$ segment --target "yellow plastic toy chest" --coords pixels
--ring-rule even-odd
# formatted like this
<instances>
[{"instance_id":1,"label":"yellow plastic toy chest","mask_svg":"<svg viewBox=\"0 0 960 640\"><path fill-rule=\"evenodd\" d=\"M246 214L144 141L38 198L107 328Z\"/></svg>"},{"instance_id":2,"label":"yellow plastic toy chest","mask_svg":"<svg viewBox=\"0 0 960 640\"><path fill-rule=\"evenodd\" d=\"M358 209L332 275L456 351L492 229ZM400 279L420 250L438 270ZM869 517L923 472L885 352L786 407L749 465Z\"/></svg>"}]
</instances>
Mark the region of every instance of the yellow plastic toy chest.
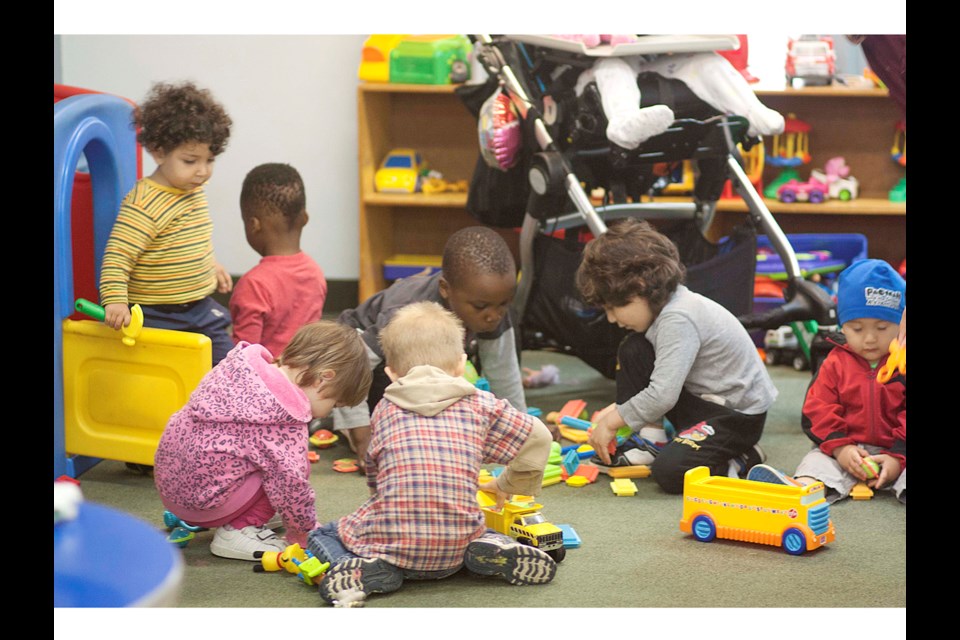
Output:
<instances>
[{"instance_id":1,"label":"yellow plastic toy chest","mask_svg":"<svg viewBox=\"0 0 960 640\"><path fill-rule=\"evenodd\" d=\"M210 339L202 334L144 327L133 346L124 345L118 332L96 321L63 320L63 384L65 449L70 454L151 465L161 435L171 415L183 407L193 390L211 367L212 347Z\"/></svg>"}]
</instances>

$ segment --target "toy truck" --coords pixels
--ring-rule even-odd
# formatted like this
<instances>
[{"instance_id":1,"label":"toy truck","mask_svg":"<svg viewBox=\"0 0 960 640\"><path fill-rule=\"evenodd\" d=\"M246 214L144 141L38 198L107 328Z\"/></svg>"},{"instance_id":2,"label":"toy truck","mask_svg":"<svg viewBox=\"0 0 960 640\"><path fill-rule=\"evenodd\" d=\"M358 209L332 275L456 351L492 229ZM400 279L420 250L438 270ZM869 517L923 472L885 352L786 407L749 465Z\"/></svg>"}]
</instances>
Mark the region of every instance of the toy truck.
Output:
<instances>
[{"instance_id":1,"label":"toy truck","mask_svg":"<svg viewBox=\"0 0 960 640\"><path fill-rule=\"evenodd\" d=\"M482 490L477 493L478 502L484 514L487 527L514 538L520 543L539 548L547 553L558 563L564 559L566 550L563 544L563 533L560 528L548 522L540 512L542 505L535 502L531 496L514 496L513 500L506 502L500 511L495 510L495 498L490 494Z\"/></svg>"},{"instance_id":2,"label":"toy truck","mask_svg":"<svg viewBox=\"0 0 960 640\"><path fill-rule=\"evenodd\" d=\"M788 554L799 555L835 541L835 530L829 515L829 506L825 499L825 488L821 481L806 486L777 484L710 475L708 466L701 466L686 471L684 479L683 513L680 523L681 531L692 534L695 539L702 542L710 542L717 538L777 546L781 546Z\"/></svg>"}]
</instances>

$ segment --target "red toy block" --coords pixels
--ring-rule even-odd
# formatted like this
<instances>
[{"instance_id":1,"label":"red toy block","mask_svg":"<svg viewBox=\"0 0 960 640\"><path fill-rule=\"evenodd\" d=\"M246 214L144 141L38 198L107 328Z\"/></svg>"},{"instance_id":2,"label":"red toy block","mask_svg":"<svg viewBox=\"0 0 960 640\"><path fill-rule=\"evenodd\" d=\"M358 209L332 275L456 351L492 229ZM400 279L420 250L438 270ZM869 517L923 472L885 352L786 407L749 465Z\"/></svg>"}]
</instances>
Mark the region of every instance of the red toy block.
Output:
<instances>
[{"instance_id":1,"label":"red toy block","mask_svg":"<svg viewBox=\"0 0 960 640\"><path fill-rule=\"evenodd\" d=\"M591 464L581 463L578 467L574 475L587 478L590 483L595 482L599 473L599 468Z\"/></svg>"}]
</instances>

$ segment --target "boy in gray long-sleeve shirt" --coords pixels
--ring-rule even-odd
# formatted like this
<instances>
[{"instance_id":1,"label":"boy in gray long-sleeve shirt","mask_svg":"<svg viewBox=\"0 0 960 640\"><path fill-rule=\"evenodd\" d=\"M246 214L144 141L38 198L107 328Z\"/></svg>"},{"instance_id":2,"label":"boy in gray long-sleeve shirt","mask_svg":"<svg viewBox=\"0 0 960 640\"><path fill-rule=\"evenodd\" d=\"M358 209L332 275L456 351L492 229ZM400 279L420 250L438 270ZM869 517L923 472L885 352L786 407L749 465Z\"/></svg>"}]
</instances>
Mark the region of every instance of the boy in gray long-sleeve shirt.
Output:
<instances>
[{"instance_id":1,"label":"boy in gray long-sleeve shirt","mask_svg":"<svg viewBox=\"0 0 960 640\"><path fill-rule=\"evenodd\" d=\"M764 461L758 446L768 409L778 394L744 326L724 307L682 285L685 272L674 244L648 223L627 218L587 245L577 276L577 285L587 302L604 308L608 320L633 331L618 347L617 400L601 412L589 441L598 453L592 461L606 471L611 467L650 464L653 477L666 492L682 493L684 472L701 464L710 467L712 475L745 475L752 465ZM645 427L660 424L665 415L678 431L671 441L652 442L638 433ZM607 447L619 427L628 425L635 433L610 454Z\"/></svg>"}]
</instances>

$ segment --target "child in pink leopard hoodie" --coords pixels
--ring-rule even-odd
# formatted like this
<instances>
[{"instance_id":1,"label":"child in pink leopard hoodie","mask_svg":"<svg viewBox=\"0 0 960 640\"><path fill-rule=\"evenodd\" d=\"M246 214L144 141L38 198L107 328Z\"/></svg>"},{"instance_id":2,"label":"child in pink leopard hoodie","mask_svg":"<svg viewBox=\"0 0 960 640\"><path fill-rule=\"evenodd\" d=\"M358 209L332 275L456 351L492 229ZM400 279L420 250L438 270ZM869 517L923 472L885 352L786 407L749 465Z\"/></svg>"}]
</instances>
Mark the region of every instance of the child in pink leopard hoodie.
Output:
<instances>
[{"instance_id":1,"label":"child in pink leopard hoodie","mask_svg":"<svg viewBox=\"0 0 960 640\"><path fill-rule=\"evenodd\" d=\"M332 322L320 321L301 327L277 359L264 346L241 342L203 378L186 405L172 416L160 440L155 457L154 480L165 508L189 524L215 529L210 551L219 557L254 560L254 552L281 551L290 543L306 544L306 533L317 527L314 491L309 481L308 424L312 418L326 417L336 405L354 405L367 396L371 379L365 347L355 330ZM287 543L265 524L276 514L282 517Z\"/></svg>"}]
</instances>

